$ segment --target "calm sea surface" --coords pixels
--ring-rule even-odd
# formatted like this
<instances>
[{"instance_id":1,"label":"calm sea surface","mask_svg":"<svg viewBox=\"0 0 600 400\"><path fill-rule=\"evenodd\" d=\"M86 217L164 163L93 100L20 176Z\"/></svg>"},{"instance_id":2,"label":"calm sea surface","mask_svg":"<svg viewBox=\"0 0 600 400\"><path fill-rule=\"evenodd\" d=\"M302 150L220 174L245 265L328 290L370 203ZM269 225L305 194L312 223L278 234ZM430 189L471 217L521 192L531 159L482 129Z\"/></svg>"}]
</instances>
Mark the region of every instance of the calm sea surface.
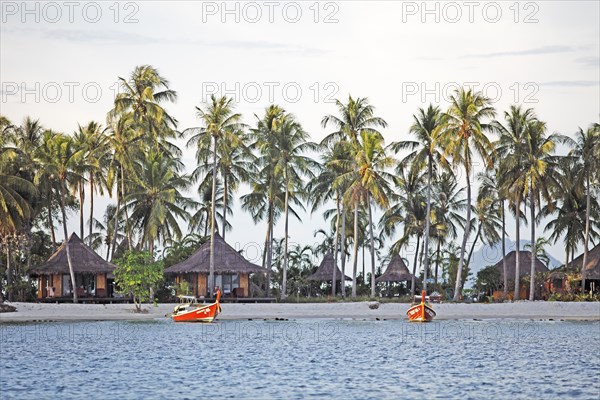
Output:
<instances>
[{"instance_id":1,"label":"calm sea surface","mask_svg":"<svg viewBox=\"0 0 600 400\"><path fill-rule=\"evenodd\" d=\"M177 324L165 319L148 322L91 322L0 325L0 399L90 398L114 399L165 398L338 398L342 399L467 398L509 399L522 398L549 399L567 398L600 399L600 322L519 321L441 321L428 324L410 324L404 321L307 320L283 321L229 321L210 324Z\"/></svg>"}]
</instances>

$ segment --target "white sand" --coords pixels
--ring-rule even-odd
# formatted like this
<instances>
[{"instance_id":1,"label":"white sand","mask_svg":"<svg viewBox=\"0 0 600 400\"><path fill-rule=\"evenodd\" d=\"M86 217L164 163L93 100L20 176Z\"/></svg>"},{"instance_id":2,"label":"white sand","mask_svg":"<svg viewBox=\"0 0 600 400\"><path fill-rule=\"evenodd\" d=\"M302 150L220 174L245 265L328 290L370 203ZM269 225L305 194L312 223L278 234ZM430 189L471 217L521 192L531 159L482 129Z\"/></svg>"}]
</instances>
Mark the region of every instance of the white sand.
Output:
<instances>
[{"instance_id":1,"label":"white sand","mask_svg":"<svg viewBox=\"0 0 600 400\"><path fill-rule=\"evenodd\" d=\"M378 309L370 309L369 305L374 302L358 302L354 303L250 304L222 304L222 312L217 319L224 320L289 318L290 319L300 318L405 319L409 305L401 303L380 303ZM600 320L600 302L536 302L520 301L522 302L491 304L438 304L432 305L437 313L437 319L560 319L583 320ZM18 308L16 313L0 313L0 322L21 322L79 320L83 321L96 320L150 320L164 317L173 310L174 304L161 304L157 307L150 305L144 305L145 313L134 313L134 304L112 304L108 305L88 304L19 303L10 303Z\"/></svg>"}]
</instances>

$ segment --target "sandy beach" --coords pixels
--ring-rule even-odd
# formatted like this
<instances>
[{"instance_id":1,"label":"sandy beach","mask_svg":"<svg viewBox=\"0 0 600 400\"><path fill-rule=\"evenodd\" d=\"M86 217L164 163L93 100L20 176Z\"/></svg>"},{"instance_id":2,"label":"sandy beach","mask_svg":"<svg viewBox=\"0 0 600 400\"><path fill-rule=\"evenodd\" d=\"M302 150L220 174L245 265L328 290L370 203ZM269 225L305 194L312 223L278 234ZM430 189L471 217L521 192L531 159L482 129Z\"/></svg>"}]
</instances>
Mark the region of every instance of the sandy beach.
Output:
<instances>
[{"instance_id":1,"label":"sandy beach","mask_svg":"<svg viewBox=\"0 0 600 400\"><path fill-rule=\"evenodd\" d=\"M271 304L222 304L222 312L217 319L222 320L270 319L281 318L294 319L305 318L352 319L406 319L406 312L410 305L403 303L379 303L378 309L372 309L368 306L375 302L358 302L356 303L307 303L295 304L291 303ZM434 305L439 320L450 319L529 319L600 320L600 302L536 302L520 301L522 302L491 304L456 304L450 303ZM20 303L10 303L17 308L17 312L0 313L0 323L54 321L127 320L150 320L163 317L172 311L174 304L144 305L145 313L135 313L133 304L111 304L107 305L89 304L66 304Z\"/></svg>"}]
</instances>

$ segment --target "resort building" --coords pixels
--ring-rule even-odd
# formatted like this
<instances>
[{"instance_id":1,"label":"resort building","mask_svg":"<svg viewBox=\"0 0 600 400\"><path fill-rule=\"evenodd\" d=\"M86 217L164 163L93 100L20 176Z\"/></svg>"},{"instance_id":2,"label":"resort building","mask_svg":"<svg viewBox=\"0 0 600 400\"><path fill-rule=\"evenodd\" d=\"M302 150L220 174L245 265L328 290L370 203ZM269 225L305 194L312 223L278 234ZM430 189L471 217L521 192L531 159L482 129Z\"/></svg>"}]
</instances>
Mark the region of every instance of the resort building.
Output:
<instances>
[{"instance_id":1,"label":"resort building","mask_svg":"<svg viewBox=\"0 0 600 400\"><path fill-rule=\"evenodd\" d=\"M408 282L413 280L413 276L410 272L401 256L397 254L390 261L385 271L381 276L377 277L375 281L377 284L383 282L387 282L387 289L388 295L393 295L392 290L391 284L399 282ZM400 294L399 292L394 294ZM406 286L408 287L408 283Z\"/></svg>"},{"instance_id":2,"label":"resort building","mask_svg":"<svg viewBox=\"0 0 600 400\"><path fill-rule=\"evenodd\" d=\"M589 250L587 255L585 268L585 274L586 284L585 291L591 290L595 292L600 290L600 244ZM582 267L583 259L583 253L573 260L572 264L575 269L581 271Z\"/></svg>"},{"instance_id":3,"label":"resort building","mask_svg":"<svg viewBox=\"0 0 600 400\"><path fill-rule=\"evenodd\" d=\"M249 297L249 274L254 273L266 273L266 269L247 261L243 256L228 244L224 240L220 235L215 234L214 241L215 256L214 260L215 286L220 287L224 296ZM210 296L208 292L208 278L210 267L210 240L209 240L201 245L197 251L184 261L165 269L165 275L175 276L175 283L180 284L184 281L188 283L192 295L200 298Z\"/></svg>"},{"instance_id":4,"label":"resort building","mask_svg":"<svg viewBox=\"0 0 600 400\"><path fill-rule=\"evenodd\" d=\"M505 256L507 272L508 292L509 299L512 299L514 292L514 285L516 273L516 251L511 251ZM519 251L519 275L520 279L524 277L529 277L531 272L531 258L532 256L530 251ZM520 283L519 298L521 299L525 299L529 298L529 284ZM540 273L547 272L549 271L545 264L536 257L535 262L535 272ZM504 274L503 259L493 266L500 271L500 282L504 282ZM503 294L503 290L498 290L493 293L493 297L497 299L501 298ZM539 298L541 294L541 287L539 287L540 293L538 293L536 288L536 298Z\"/></svg>"},{"instance_id":5,"label":"resort building","mask_svg":"<svg viewBox=\"0 0 600 400\"><path fill-rule=\"evenodd\" d=\"M81 298L90 297L106 298L112 296L114 279L113 272L116 266L100 257L74 233L69 238L69 249L73 268L75 275L77 295ZM67 257L66 247L64 242L50 257L45 263L34 268L30 271L30 275L38 279L38 288L37 295L38 299L49 298L69 297L73 296L73 290Z\"/></svg>"},{"instance_id":6,"label":"resort building","mask_svg":"<svg viewBox=\"0 0 600 400\"><path fill-rule=\"evenodd\" d=\"M324 257L321 263L316 271L305 279L309 280L325 282L331 282L333 278L333 270L335 262L334 261L333 254L329 251ZM336 265L336 281L341 278L343 274L340 269ZM347 276L344 276L344 280L351 280L351 278Z\"/></svg>"}]
</instances>

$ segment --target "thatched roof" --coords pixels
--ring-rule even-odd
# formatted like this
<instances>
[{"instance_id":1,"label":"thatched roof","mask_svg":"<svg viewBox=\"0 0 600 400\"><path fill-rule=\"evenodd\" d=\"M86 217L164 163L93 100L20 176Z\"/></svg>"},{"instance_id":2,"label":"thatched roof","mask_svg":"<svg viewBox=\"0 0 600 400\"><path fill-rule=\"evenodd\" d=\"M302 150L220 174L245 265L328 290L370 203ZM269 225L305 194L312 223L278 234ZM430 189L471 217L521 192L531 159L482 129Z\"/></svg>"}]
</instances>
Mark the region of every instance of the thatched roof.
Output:
<instances>
[{"instance_id":1,"label":"thatched roof","mask_svg":"<svg viewBox=\"0 0 600 400\"><path fill-rule=\"evenodd\" d=\"M531 251L519 251L519 263L520 265L519 276L529 275L531 271ZM516 264L516 251L510 251L505 257L507 264L507 280L515 280ZM535 266L535 272L547 272L548 268L536 257ZM494 267L500 271L500 277L502 281L504 279L503 272L503 260L500 260Z\"/></svg>"},{"instance_id":2,"label":"thatched roof","mask_svg":"<svg viewBox=\"0 0 600 400\"><path fill-rule=\"evenodd\" d=\"M316 271L311 275L307 278L308 280L323 281L332 281L333 275L334 262L334 258L332 253L327 253L324 257L320 265ZM336 267L336 280L343 275L339 267ZM345 280L352 280L348 276L344 276Z\"/></svg>"},{"instance_id":3,"label":"thatched roof","mask_svg":"<svg viewBox=\"0 0 600 400\"><path fill-rule=\"evenodd\" d=\"M97 254L88 246L73 232L68 241L74 273L88 273L95 274L112 273L117 266L105 260ZM35 275L60 274L69 274L69 269L65 244L63 243L50 257L45 263L32 269L30 274Z\"/></svg>"},{"instance_id":4,"label":"thatched roof","mask_svg":"<svg viewBox=\"0 0 600 400\"><path fill-rule=\"evenodd\" d=\"M216 274L262 273L266 273L266 269L252 263L248 261L232 247L224 241L220 235L215 234L214 240L215 260L215 264L214 268ZM199 247L198 250L187 259L164 270L166 274L198 273L209 273L210 265L210 239Z\"/></svg>"},{"instance_id":5,"label":"thatched roof","mask_svg":"<svg viewBox=\"0 0 600 400\"><path fill-rule=\"evenodd\" d=\"M387 267L385 272L380 276L376 278L376 283L383 282L393 282L408 281L412 280L413 275L409 271L403 260L399 255L395 255L391 260Z\"/></svg>"},{"instance_id":6,"label":"thatched roof","mask_svg":"<svg viewBox=\"0 0 600 400\"><path fill-rule=\"evenodd\" d=\"M600 279L600 244L588 251L585 268L586 274L585 273L586 279ZM575 258L572 262L573 268L581 272L581 268L583 261L583 252L581 255Z\"/></svg>"}]
</instances>

